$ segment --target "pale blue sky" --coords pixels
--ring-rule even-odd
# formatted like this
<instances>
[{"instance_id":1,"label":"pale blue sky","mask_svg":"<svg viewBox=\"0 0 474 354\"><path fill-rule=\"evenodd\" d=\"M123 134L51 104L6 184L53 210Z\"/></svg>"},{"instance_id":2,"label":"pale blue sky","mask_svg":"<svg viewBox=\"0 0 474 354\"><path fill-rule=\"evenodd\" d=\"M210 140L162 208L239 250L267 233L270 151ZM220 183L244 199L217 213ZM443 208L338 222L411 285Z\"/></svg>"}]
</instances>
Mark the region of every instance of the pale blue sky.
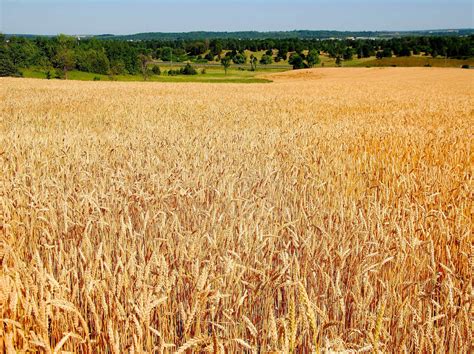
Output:
<instances>
[{"instance_id":1,"label":"pale blue sky","mask_svg":"<svg viewBox=\"0 0 474 354\"><path fill-rule=\"evenodd\" d=\"M102 33L125 34L144 32L179 32L200 30L217 31L257 30L262 31L304 29L357 30L407 30L424 29L473 28L473 0L329 0L232 0L228 1L202 0L75 0L0 0L0 32L13 33L55 34L59 33L76 34L98 34Z\"/></svg>"}]
</instances>

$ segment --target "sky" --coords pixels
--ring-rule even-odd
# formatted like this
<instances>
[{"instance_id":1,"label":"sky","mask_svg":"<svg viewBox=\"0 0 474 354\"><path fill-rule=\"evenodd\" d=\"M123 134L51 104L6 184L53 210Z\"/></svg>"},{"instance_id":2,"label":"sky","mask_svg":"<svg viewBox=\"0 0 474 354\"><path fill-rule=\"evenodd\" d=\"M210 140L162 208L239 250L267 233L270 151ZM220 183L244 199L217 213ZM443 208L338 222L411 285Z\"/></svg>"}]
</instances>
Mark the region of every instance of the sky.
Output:
<instances>
[{"instance_id":1,"label":"sky","mask_svg":"<svg viewBox=\"0 0 474 354\"><path fill-rule=\"evenodd\" d=\"M236 31L247 30L270 31L304 29L311 30L406 30L472 28L474 20L473 0L272 0L268 1L260 0L134 0L0 0L0 32L22 34L127 34L146 32L183 32L200 30L207 31Z\"/></svg>"}]
</instances>

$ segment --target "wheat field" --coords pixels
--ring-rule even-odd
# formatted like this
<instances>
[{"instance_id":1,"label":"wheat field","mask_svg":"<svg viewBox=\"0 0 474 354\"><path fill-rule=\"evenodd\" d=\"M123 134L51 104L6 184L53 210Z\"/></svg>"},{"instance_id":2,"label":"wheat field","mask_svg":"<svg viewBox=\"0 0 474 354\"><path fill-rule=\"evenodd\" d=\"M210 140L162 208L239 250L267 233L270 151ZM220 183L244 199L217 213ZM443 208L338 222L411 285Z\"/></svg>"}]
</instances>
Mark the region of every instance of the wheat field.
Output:
<instances>
[{"instance_id":1,"label":"wheat field","mask_svg":"<svg viewBox=\"0 0 474 354\"><path fill-rule=\"evenodd\" d=\"M472 353L474 248L473 243L473 128L474 71L429 68L341 69L325 68L272 75L273 84L183 84L55 81L1 78L0 84L0 352L165 353L299 352L341 352Z\"/></svg>"}]
</instances>

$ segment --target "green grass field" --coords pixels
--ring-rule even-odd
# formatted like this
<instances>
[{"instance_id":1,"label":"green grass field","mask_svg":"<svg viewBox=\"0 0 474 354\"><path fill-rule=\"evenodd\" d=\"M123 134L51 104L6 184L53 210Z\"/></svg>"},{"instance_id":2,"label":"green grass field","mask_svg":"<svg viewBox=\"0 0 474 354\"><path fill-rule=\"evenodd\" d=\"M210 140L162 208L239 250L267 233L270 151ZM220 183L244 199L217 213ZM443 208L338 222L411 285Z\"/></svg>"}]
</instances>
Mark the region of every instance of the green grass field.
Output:
<instances>
[{"instance_id":1,"label":"green grass field","mask_svg":"<svg viewBox=\"0 0 474 354\"><path fill-rule=\"evenodd\" d=\"M169 76L163 73L160 75L151 75L148 80L151 82L196 82L219 83L267 83L272 81L257 77L262 74L266 74L274 72L280 72L285 70L270 68L260 68L256 72L238 70L233 68L229 69L227 75L222 68L206 68L206 73L202 74L200 68L197 75L188 75ZM92 81L94 80L107 81L145 81L141 75L118 75L112 78L106 75L77 71L71 71L68 74L68 80ZM30 68L26 69L22 69L23 77L30 78L46 79L46 70L37 68ZM178 69L179 67L167 67L162 68L163 71L171 69Z\"/></svg>"},{"instance_id":2,"label":"green grass field","mask_svg":"<svg viewBox=\"0 0 474 354\"><path fill-rule=\"evenodd\" d=\"M173 69L178 69L184 65L184 63L176 64L171 66L166 63L156 63L161 67L162 75L151 75L148 80L151 82L194 82L217 83L267 83L272 81L259 77L260 75L285 71L292 68L285 62L281 62L268 65L257 65L257 71L241 70L236 66L230 68L226 75L223 68L217 63L212 64L192 64L198 71L198 75L185 75L169 76L164 72ZM474 66L474 58L464 60L452 59L434 58L422 56L413 56L409 57L398 57L378 59L374 57L357 59L355 58L349 61L342 61L341 67L386 67L390 66L409 67L421 67L425 66L442 67L460 67L463 65L469 65ZM91 81L95 80L106 81L145 81L141 75L118 75L112 78L106 75L77 71L71 71L67 74L69 80ZM24 77L31 78L46 79L46 70L39 68L29 68L21 70ZM335 58L330 58L326 55L320 55L321 63L315 67L336 67ZM264 52L256 52L257 57L261 56ZM201 74L203 69L205 69L205 74ZM246 69L248 65L243 65Z\"/></svg>"}]
</instances>

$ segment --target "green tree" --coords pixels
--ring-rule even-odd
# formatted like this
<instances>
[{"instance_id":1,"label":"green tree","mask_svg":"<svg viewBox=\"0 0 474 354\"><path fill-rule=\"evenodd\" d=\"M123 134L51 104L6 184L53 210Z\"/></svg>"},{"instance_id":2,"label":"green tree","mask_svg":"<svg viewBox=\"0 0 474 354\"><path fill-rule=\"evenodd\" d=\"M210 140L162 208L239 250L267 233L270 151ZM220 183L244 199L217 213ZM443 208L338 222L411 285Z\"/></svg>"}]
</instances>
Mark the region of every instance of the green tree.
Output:
<instances>
[{"instance_id":1,"label":"green tree","mask_svg":"<svg viewBox=\"0 0 474 354\"><path fill-rule=\"evenodd\" d=\"M388 47L384 47L382 53L384 58L385 57L391 58L392 56L392 52L391 48Z\"/></svg>"},{"instance_id":2,"label":"green tree","mask_svg":"<svg viewBox=\"0 0 474 354\"><path fill-rule=\"evenodd\" d=\"M257 66L258 60L252 53L250 57L251 71L255 71L257 70Z\"/></svg>"},{"instance_id":3,"label":"green tree","mask_svg":"<svg viewBox=\"0 0 474 354\"><path fill-rule=\"evenodd\" d=\"M238 53L234 55L232 59L233 62L238 65L243 64L247 61L247 59L245 55L241 53Z\"/></svg>"},{"instance_id":4,"label":"green tree","mask_svg":"<svg viewBox=\"0 0 474 354\"><path fill-rule=\"evenodd\" d=\"M110 66L110 75L112 76L124 74L126 70L124 61L122 60L113 60Z\"/></svg>"},{"instance_id":5,"label":"green tree","mask_svg":"<svg viewBox=\"0 0 474 354\"><path fill-rule=\"evenodd\" d=\"M221 41L217 39L215 39L211 41L209 45L210 52L213 56L213 57L217 56L220 59L223 48Z\"/></svg>"},{"instance_id":6,"label":"green tree","mask_svg":"<svg viewBox=\"0 0 474 354\"><path fill-rule=\"evenodd\" d=\"M53 63L56 68L59 69L59 77L63 77L67 80L69 71L75 68L76 59L75 58L75 54L73 50L66 47L62 47L58 52L53 59Z\"/></svg>"},{"instance_id":7,"label":"green tree","mask_svg":"<svg viewBox=\"0 0 474 354\"><path fill-rule=\"evenodd\" d=\"M104 50L102 49L100 50L95 52L94 61L93 59L92 66L92 72L97 73L104 74L104 75L108 73L110 69L110 65L109 60Z\"/></svg>"},{"instance_id":8,"label":"green tree","mask_svg":"<svg viewBox=\"0 0 474 354\"><path fill-rule=\"evenodd\" d=\"M9 50L9 57L13 62L15 66L20 67L28 67L34 64L36 60L39 56L39 51L32 41L25 38L12 37L8 46Z\"/></svg>"},{"instance_id":9,"label":"green tree","mask_svg":"<svg viewBox=\"0 0 474 354\"><path fill-rule=\"evenodd\" d=\"M275 61L277 62L282 61L286 61L288 56L288 52L287 49L279 49Z\"/></svg>"},{"instance_id":10,"label":"green tree","mask_svg":"<svg viewBox=\"0 0 474 354\"><path fill-rule=\"evenodd\" d=\"M150 71L148 67L148 66L151 61L151 57L149 55L143 54L139 54L138 58L140 66L140 71L145 81L148 80L148 79L150 75Z\"/></svg>"},{"instance_id":11,"label":"green tree","mask_svg":"<svg viewBox=\"0 0 474 354\"><path fill-rule=\"evenodd\" d=\"M11 59L5 54L0 53L0 77L4 77L9 76L17 77L22 76L22 75Z\"/></svg>"},{"instance_id":12,"label":"green tree","mask_svg":"<svg viewBox=\"0 0 474 354\"><path fill-rule=\"evenodd\" d=\"M272 56L265 54L261 57L260 64L265 65L271 64L273 61L273 60Z\"/></svg>"},{"instance_id":13,"label":"green tree","mask_svg":"<svg viewBox=\"0 0 474 354\"><path fill-rule=\"evenodd\" d=\"M180 69L180 74L185 75L197 75L197 72L195 68L188 63L186 66Z\"/></svg>"},{"instance_id":14,"label":"green tree","mask_svg":"<svg viewBox=\"0 0 474 354\"><path fill-rule=\"evenodd\" d=\"M352 48L350 47L346 47L343 53L343 59L347 61L349 61L353 59L354 52Z\"/></svg>"},{"instance_id":15,"label":"green tree","mask_svg":"<svg viewBox=\"0 0 474 354\"><path fill-rule=\"evenodd\" d=\"M74 37L67 36L63 34L59 34L55 39L57 44L57 48L56 53L52 60L54 67L58 69L58 77L63 78L63 77L67 80L69 71L75 68L76 62L76 58L74 49L75 41Z\"/></svg>"},{"instance_id":16,"label":"green tree","mask_svg":"<svg viewBox=\"0 0 474 354\"><path fill-rule=\"evenodd\" d=\"M401 48L400 53L399 51L398 56L403 56L408 57L406 56L411 56L411 52L408 46L407 45L403 45Z\"/></svg>"},{"instance_id":17,"label":"green tree","mask_svg":"<svg viewBox=\"0 0 474 354\"><path fill-rule=\"evenodd\" d=\"M225 75L227 75L227 71L231 64L231 58L228 56L226 56L221 59L221 64L224 68L225 72Z\"/></svg>"},{"instance_id":18,"label":"green tree","mask_svg":"<svg viewBox=\"0 0 474 354\"><path fill-rule=\"evenodd\" d=\"M167 61L172 61L173 53L173 49L169 47L162 47L160 51L159 56L162 61L164 61L169 62Z\"/></svg>"},{"instance_id":19,"label":"green tree","mask_svg":"<svg viewBox=\"0 0 474 354\"><path fill-rule=\"evenodd\" d=\"M59 34L55 39L58 45L61 49L67 48L72 49L74 46L76 42L76 40L74 37L68 36L64 34Z\"/></svg>"},{"instance_id":20,"label":"green tree","mask_svg":"<svg viewBox=\"0 0 474 354\"><path fill-rule=\"evenodd\" d=\"M294 53L290 56L289 60L289 64L292 65L294 70L301 69L302 69L305 67L303 58L300 54Z\"/></svg>"},{"instance_id":21,"label":"green tree","mask_svg":"<svg viewBox=\"0 0 474 354\"><path fill-rule=\"evenodd\" d=\"M161 75L161 70L159 66L158 65L154 65L152 69L153 74L156 75Z\"/></svg>"},{"instance_id":22,"label":"green tree","mask_svg":"<svg viewBox=\"0 0 474 354\"><path fill-rule=\"evenodd\" d=\"M314 49L309 52L307 57L306 58L307 63L310 68L311 68L320 63L319 53L320 52Z\"/></svg>"}]
</instances>

